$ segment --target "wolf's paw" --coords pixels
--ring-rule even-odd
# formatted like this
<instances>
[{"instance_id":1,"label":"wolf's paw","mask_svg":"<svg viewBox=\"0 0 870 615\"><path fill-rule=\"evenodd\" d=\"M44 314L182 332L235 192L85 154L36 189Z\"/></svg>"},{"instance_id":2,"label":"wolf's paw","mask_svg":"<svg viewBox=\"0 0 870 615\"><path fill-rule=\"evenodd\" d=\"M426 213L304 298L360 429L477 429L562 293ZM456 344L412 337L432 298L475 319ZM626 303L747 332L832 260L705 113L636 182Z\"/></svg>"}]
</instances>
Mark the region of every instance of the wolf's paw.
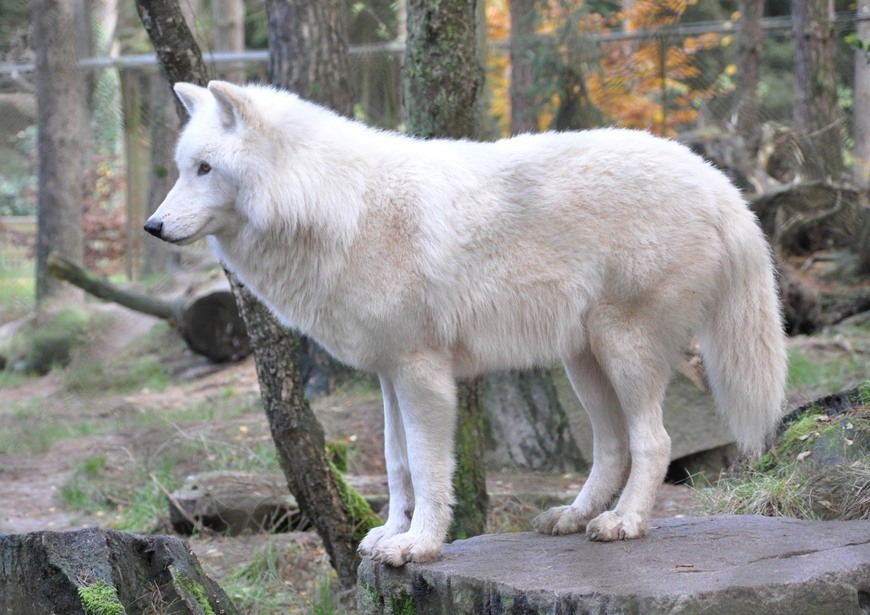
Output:
<instances>
[{"instance_id":1,"label":"wolf's paw","mask_svg":"<svg viewBox=\"0 0 870 615\"><path fill-rule=\"evenodd\" d=\"M552 535L562 535L581 532L586 528L588 521L588 517L584 515L582 510L573 506L558 506L541 513L533 519L533 527L540 533Z\"/></svg>"},{"instance_id":2,"label":"wolf's paw","mask_svg":"<svg viewBox=\"0 0 870 615\"><path fill-rule=\"evenodd\" d=\"M378 544L383 540L393 535L389 530L385 524L374 528L370 530L359 544L358 551L363 555L372 555Z\"/></svg>"},{"instance_id":3,"label":"wolf's paw","mask_svg":"<svg viewBox=\"0 0 870 615\"><path fill-rule=\"evenodd\" d=\"M409 532L382 539L374 548L371 554L375 561L397 567L410 562L420 563L434 560L440 555L442 548L442 542L431 537L417 534L413 534Z\"/></svg>"},{"instance_id":4,"label":"wolf's paw","mask_svg":"<svg viewBox=\"0 0 870 615\"><path fill-rule=\"evenodd\" d=\"M640 515L631 513L623 515L614 511L608 511L601 514L588 523L586 534L590 540L606 542L639 538L644 535L647 525L647 520Z\"/></svg>"}]
</instances>

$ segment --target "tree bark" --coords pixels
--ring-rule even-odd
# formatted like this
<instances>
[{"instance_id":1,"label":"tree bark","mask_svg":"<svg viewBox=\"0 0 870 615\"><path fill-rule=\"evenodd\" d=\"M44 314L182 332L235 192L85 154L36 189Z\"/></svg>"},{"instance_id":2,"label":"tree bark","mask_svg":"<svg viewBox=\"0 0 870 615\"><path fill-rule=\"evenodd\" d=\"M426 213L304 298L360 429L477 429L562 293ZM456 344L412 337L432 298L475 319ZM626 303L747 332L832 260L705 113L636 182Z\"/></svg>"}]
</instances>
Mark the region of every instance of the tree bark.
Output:
<instances>
[{"instance_id":1,"label":"tree bark","mask_svg":"<svg viewBox=\"0 0 870 615\"><path fill-rule=\"evenodd\" d=\"M477 27L481 5L475 0L409 0L407 7L407 39L403 79L406 125L409 132L424 138L449 137L453 138L476 137L479 131L478 105L484 78ZM457 496L451 538L467 537L483 533L488 502L482 453L483 427L479 390L482 384L478 381L460 384L457 429L457 471L454 476L454 489Z\"/></svg>"},{"instance_id":2,"label":"tree bark","mask_svg":"<svg viewBox=\"0 0 870 615\"><path fill-rule=\"evenodd\" d=\"M82 131L85 124L83 85L79 71L75 45L75 22L73 12L73 0L35 0L32 7L34 46L36 53L36 74L38 121L38 216L36 282L36 298L38 303L50 298L68 294L70 289L48 274L47 256L53 249L79 264L83 258L83 240L82 213L84 160L81 154L84 140Z\"/></svg>"},{"instance_id":3,"label":"tree bark","mask_svg":"<svg viewBox=\"0 0 870 615\"><path fill-rule=\"evenodd\" d=\"M870 0L858 0L856 34L860 46L855 51L855 78L853 107L854 111L854 124L853 128L854 140L854 180L858 187L864 190L870 190ZM866 249L868 253L868 267L866 271L870 272L870 244Z\"/></svg>"},{"instance_id":4,"label":"tree bark","mask_svg":"<svg viewBox=\"0 0 870 615\"><path fill-rule=\"evenodd\" d=\"M550 369L540 368L524 371L511 371L485 377L482 391L486 438L485 456L488 467L508 468L535 471L552 471L569 472L587 470L587 465L571 433L566 413L559 400L557 391Z\"/></svg>"},{"instance_id":5,"label":"tree bark","mask_svg":"<svg viewBox=\"0 0 870 615\"><path fill-rule=\"evenodd\" d=\"M740 0L739 52L739 72L737 84L738 107L737 112L736 129L743 141L748 160L754 160L760 144L760 112L758 94L760 75L762 44L762 29L761 25L764 9L764 0Z\"/></svg>"},{"instance_id":6,"label":"tree bark","mask_svg":"<svg viewBox=\"0 0 870 615\"><path fill-rule=\"evenodd\" d=\"M311 520L321 538L342 586L353 587L359 559L356 549L359 540L368 527L370 510L360 509L358 502L350 503L347 498L356 494L340 481L326 461L323 431L304 397L297 364L298 342L296 335L280 326L272 315L235 277L228 272L254 351L261 394L282 469L303 513ZM185 81L206 85L207 73L200 51L186 25L177 0L137 0L137 7L157 53L161 67L169 82ZM281 56L282 50L270 49L270 54ZM330 12L316 14L326 18ZM316 40L321 46L327 43L322 40ZM180 117L187 117L182 109ZM288 3L278 0L283 7ZM332 2L321 4L332 6Z\"/></svg>"},{"instance_id":7,"label":"tree bark","mask_svg":"<svg viewBox=\"0 0 870 615\"><path fill-rule=\"evenodd\" d=\"M138 280L144 261L145 234L142 232L141 221L146 218L146 207L145 200L148 195L147 159L148 151L143 140L142 93L142 75L137 71L121 71L120 77L124 135L123 133L126 172L126 235L125 268L128 279Z\"/></svg>"},{"instance_id":8,"label":"tree bark","mask_svg":"<svg viewBox=\"0 0 870 615\"><path fill-rule=\"evenodd\" d=\"M330 108L347 117L353 115L353 99L349 76L348 48L344 4L335 0L322 1L312 0L268 0L266 4L269 26L270 83L294 92L302 97ZM297 352L304 387L313 394L328 394L339 377L350 370L336 361L314 341L301 335Z\"/></svg>"},{"instance_id":9,"label":"tree bark","mask_svg":"<svg viewBox=\"0 0 870 615\"><path fill-rule=\"evenodd\" d=\"M215 24L214 37L215 35L214 47L215 51L230 52L239 52L245 49L244 24L245 9L243 0L212 0L212 10ZM222 79L239 84L245 84L245 72L243 63L224 64L218 71L218 76Z\"/></svg>"},{"instance_id":10,"label":"tree bark","mask_svg":"<svg viewBox=\"0 0 870 615\"><path fill-rule=\"evenodd\" d=\"M463 138L477 136L479 129L479 101L484 78L477 24L479 3L475 0L407 0L407 39L403 70L403 85L406 125L410 133L426 138L441 137Z\"/></svg>"},{"instance_id":11,"label":"tree bark","mask_svg":"<svg viewBox=\"0 0 870 615\"><path fill-rule=\"evenodd\" d=\"M173 105L174 95L168 83L158 75L151 75L150 82L151 121L150 128L151 140L150 163L150 172L148 176L148 195L146 203L146 218L152 214L164 199L177 179L177 170L173 161L174 153L174 145L177 138L179 120ZM165 271L169 252L168 244L148 234L144 239L144 259L141 274L147 275Z\"/></svg>"},{"instance_id":12,"label":"tree bark","mask_svg":"<svg viewBox=\"0 0 870 615\"><path fill-rule=\"evenodd\" d=\"M534 47L532 43L535 34L536 0L510 0L510 9L511 28L510 35L510 56L511 70L510 77L511 133L516 134L536 131L538 127L537 122L537 111L533 89L533 61Z\"/></svg>"},{"instance_id":13,"label":"tree bark","mask_svg":"<svg viewBox=\"0 0 870 615\"><path fill-rule=\"evenodd\" d=\"M345 17L343 13L345 4L334 0L266 0L269 31L269 73L271 83L290 89L306 99L325 105L346 116L352 116L353 103L352 90L350 86Z\"/></svg>"},{"instance_id":14,"label":"tree bark","mask_svg":"<svg viewBox=\"0 0 870 615\"><path fill-rule=\"evenodd\" d=\"M793 0L792 5L792 32L794 44L794 62L795 94L794 115L795 127L800 136L805 160L803 170L804 177L811 179L827 179L837 183L843 170L842 147L840 135L841 116L838 108L833 57L833 30L831 21L832 7L831 0Z\"/></svg>"},{"instance_id":15,"label":"tree bark","mask_svg":"<svg viewBox=\"0 0 870 615\"><path fill-rule=\"evenodd\" d=\"M64 532L41 531L24 534L0 534L0 552L3 558L3 573L0 577L0 612L36 614L49 613L75 614L79 613L96 614L124 613L130 615L143 615L155 613L173 613L179 615L200 615L207 613L234 615L239 613L225 592L207 575L187 542L173 536L142 536L114 530L89 528Z\"/></svg>"}]
</instances>

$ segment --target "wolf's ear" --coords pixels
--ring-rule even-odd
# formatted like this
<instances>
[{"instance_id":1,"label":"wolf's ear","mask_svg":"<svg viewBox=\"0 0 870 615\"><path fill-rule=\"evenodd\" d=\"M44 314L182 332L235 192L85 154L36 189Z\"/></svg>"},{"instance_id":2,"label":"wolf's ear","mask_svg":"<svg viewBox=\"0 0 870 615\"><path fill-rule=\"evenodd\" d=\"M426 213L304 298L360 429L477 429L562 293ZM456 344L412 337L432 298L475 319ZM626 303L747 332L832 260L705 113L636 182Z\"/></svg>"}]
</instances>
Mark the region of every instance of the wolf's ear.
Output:
<instances>
[{"instance_id":1,"label":"wolf's ear","mask_svg":"<svg viewBox=\"0 0 870 615\"><path fill-rule=\"evenodd\" d=\"M196 109L200 107L207 99L208 95L208 90L200 86L194 84L183 82L178 82L174 84L173 89L181 102L191 116L195 113Z\"/></svg>"},{"instance_id":2,"label":"wolf's ear","mask_svg":"<svg viewBox=\"0 0 870 615\"><path fill-rule=\"evenodd\" d=\"M249 125L255 120L255 113L243 88L228 82L220 81L211 81L208 85L208 89L218 103L223 124L227 128L243 125Z\"/></svg>"}]
</instances>

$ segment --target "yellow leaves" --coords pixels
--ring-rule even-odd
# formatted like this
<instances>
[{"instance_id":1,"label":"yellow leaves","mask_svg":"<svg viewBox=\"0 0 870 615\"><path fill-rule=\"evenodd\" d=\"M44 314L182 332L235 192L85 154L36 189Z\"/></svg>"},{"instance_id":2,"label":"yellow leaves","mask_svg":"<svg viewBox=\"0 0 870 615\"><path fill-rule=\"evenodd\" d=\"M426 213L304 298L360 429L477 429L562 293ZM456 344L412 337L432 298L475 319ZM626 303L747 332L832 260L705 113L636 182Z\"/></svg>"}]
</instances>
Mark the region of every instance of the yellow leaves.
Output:
<instances>
[{"instance_id":1,"label":"yellow leaves","mask_svg":"<svg viewBox=\"0 0 870 615\"><path fill-rule=\"evenodd\" d=\"M599 40L596 48L599 66L585 68L586 87L590 101L600 110L606 123L628 127L648 129L673 135L679 127L696 121L699 108L704 101L726 88L738 69L733 65L727 66L718 80L708 85L696 85L700 74L697 56L701 51L733 45L734 39L731 34L705 33L681 39L652 37L627 40ZM679 22L688 6L696 4L698 0L635 0L625 9L605 17L584 7L584 0L547 0L539 2L536 29L538 34L556 38L556 43L545 52L552 56L538 58L542 64L570 64L575 51L567 41L579 35L586 41L593 35L607 33L610 28L653 33ZM506 53L490 55L487 62L490 110L502 135L510 133L510 63ZM488 0L486 4L487 30L491 41L505 41L511 37L508 0ZM538 129L545 130L550 128L565 92L552 92L553 86L562 87L555 81L535 83L541 97L537 120ZM566 35L567 23L577 24L571 32Z\"/></svg>"}]
</instances>

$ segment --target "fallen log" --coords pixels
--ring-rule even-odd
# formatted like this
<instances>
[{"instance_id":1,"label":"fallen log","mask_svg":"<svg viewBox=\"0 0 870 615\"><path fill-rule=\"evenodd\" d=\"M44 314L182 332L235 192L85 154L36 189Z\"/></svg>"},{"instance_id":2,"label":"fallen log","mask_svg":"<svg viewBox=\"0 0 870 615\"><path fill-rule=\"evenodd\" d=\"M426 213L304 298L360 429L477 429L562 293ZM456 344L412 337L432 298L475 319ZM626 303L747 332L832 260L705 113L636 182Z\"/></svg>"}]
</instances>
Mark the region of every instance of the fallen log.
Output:
<instances>
[{"instance_id":1,"label":"fallen log","mask_svg":"<svg viewBox=\"0 0 870 615\"><path fill-rule=\"evenodd\" d=\"M172 301L168 301L123 289L91 273L54 252L48 255L47 264L51 275L75 285L93 296L122 305L132 310L166 320L178 331L191 350L216 362L240 360L250 354L251 348L244 322L240 315L228 281L223 277L192 286L181 296Z\"/></svg>"}]
</instances>

